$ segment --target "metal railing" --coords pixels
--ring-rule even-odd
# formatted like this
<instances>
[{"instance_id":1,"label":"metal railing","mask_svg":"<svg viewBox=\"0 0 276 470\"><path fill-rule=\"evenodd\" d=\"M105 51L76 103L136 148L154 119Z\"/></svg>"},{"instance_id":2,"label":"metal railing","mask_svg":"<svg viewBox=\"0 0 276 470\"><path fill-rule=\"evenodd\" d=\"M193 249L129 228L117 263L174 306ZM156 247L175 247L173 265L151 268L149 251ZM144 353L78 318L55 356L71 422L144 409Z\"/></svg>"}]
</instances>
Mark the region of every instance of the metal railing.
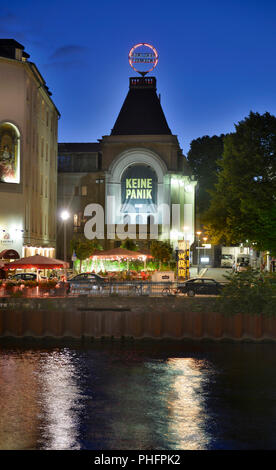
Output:
<instances>
[{"instance_id":1,"label":"metal railing","mask_svg":"<svg viewBox=\"0 0 276 470\"><path fill-rule=\"evenodd\" d=\"M159 282L137 281L111 281L103 284L102 285L97 283L89 285L88 284L75 286L71 284L68 294L70 296L89 295L87 296L161 296L174 295L177 290L178 282Z\"/></svg>"},{"instance_id":2,"label":"metal railing","mask_svg":"<svg viewBox=\"0 0 276 470\"><path fill-rule=\"evenodd\" d=\"M164 282L134 281L113 281L111 280L101 284L97 282L76 283L60 283L55 287L47 289L39 287L24 287L24 285L19 285L8 288L1 286L0 289L0 297L60 297L97 296L101 297L114 296L161 296L174 295L177 291L177 286L182 283L172 282Z\"/></svg>"}]
</instances>

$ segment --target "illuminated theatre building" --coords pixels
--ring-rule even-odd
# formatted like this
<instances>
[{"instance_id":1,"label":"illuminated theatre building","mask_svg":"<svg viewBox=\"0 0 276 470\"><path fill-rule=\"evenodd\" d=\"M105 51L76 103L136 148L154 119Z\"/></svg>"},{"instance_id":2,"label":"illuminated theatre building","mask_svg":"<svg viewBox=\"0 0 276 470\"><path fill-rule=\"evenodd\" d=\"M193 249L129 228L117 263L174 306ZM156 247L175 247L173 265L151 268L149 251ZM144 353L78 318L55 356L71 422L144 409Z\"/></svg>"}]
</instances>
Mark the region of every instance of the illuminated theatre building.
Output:
<instances>
[{"instance_id":1,"label":"illuminated theatre building","mask_svg":"<svg viewBox=\"0 0 276 470\"><path fill-rule=\"evenodd\" d=\"M110 135L103 136L98 143L60 143L58 154L58 210L67 209L71 216L65 228L60 220L58 243L59 256L62 256L63 229L67 229L67 240L84 232L84 224L90 218L84 216L86 206L92 203L101 205L104 209L105 223L104 233L99 238L105 249L120 246L125 231L133 234L140 248L149 248L151 242L150 233L152 223L156 228L152 230L158 239L170 240L175 248L178 240L189 240L190 244L194 242L194 197L196 183L178 142L177 136L172 134L165 117L156 90L156 77L130 77L129 82L129 90ZM115 237L110 228L111 223L117 225ZM167 215L165 207L169 207L171 214ZM119 225L128 223L125 227Z\"/></svg>"},{"instance_id":2,"label":"illuminated theatre building","mask_svg":"<svg viewBox=\"0 0 276 470\"><path fill-rule=\"evenodd\" d=\"M36 253L49 256L55 256L56 234L56 195L57 173L57 126L59 115L43 78L34 63L28 61L29 56L24 50L24 46L11 39L0 39L0 75L1 79L0 96L0 246L0 254L7 250L14 250L19 257L32 255Z\"/></svg>"}]
</instances>

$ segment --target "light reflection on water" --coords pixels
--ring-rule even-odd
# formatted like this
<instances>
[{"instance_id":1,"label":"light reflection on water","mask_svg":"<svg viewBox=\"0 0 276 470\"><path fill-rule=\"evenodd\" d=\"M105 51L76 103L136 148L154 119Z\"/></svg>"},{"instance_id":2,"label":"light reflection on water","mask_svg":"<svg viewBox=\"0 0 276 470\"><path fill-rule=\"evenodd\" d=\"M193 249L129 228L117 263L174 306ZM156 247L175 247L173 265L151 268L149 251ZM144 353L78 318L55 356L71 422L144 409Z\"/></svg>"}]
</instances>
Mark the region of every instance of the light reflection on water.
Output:
<instances>
[{"instance_id":1,"label":"light reflection on water","mask_svg":"<svg viewBox=\"0 0 276 470\"><path fill-rule=\"evenodd\" d=\"M252 345L183 343L149 342L124 345L119 343L97 344L88 348L77 346L39 348L32 345L21 347L11 343L0 348L0 449L214 449L276 448L276 378L274 374L276 358L274 345Z\"/></svg>"},{"instance_id":2,"label":"light reflection on water","mask_svg":"<svg viewBox=\"0 0 276 470\"><path fill-rule=\"evenodd\" d=\"M170 413L170 425L169 430L170 440L174 440L177 449L186 449L195 450L208 448L209 438L205 428L205 407L204 396L202 393L202 382L208 381L208 377L204 372L204 366L206 366L206 361L202 360L196 360L192 358L174 358L168 360L168 365L171 371L175 371L175 378L172 384L172 390L169 396L168 406Z\"/></svg>"},{"instance_id":3,"label":"light reflection on water","mask_svg":"<svg viewBox=\"0 0 276 470\"><path fill-rule=\"evenodd\" d=\"M45 355L43 361L40 366L39 375L40 388L41 392L39 400L40 408L42 412L44 424L41 428L41 443L43 448L56 450L65 449L80 449L80 445L78 441L79 416L79 412L82 408L81 392L78 385L78 371L70 354L66 351L60 352L54 351L53 353Z\"/></svg>"}]
</instances>

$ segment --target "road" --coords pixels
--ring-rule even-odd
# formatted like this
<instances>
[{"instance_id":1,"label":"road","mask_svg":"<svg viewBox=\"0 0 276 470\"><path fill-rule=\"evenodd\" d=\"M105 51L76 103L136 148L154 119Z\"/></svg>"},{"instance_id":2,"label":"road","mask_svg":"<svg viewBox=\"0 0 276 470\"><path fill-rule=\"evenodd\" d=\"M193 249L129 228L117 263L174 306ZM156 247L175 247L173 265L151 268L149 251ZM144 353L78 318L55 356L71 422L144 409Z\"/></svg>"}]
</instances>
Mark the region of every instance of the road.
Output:
<instances>
[{"instance_id":1,"label":"road","mask_svg":"<svg viewBox=\"0 0 276 470\"><path fill-rule=\"evenodd\" d=\"M231 268L205 268L203 272L203 270L201 270L200 275L200 277L205 277L213 279L220 282L225 282L227 281L224 275L231 272ZM191 267L190 272L190 277L198 277L197 272L197 267Z\"/></svg>"}]
</instances>

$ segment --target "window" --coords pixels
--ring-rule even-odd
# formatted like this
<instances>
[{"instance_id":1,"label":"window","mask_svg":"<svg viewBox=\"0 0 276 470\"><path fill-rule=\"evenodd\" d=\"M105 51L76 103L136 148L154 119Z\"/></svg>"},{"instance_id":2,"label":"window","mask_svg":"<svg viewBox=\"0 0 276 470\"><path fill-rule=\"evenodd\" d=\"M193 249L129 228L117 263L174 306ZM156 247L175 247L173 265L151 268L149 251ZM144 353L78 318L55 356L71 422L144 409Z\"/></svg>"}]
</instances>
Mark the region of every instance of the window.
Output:
<instances>
[{"instance_id":1,"label":"window","mask_svg":"<svg viewBox=\"0 0 276 470\"><path fill-rule=\"evenodd\" d=\"M28 103L30 100L30 84L28 79L27 81L26 95L26 99Z\"/></svg>"},{"instance_id":2,"label":"window","mask_svg":"<svg viewBox=\"0 0 276 470\"><path fill-rule=\"evenodd\" d=\"M226 260L232 260L233 258L234 257L230 254L222 254L221 259Z\"/></svg>"},{"instance_id":3,"label":"window","mask_svg":"<svg viewBox=\"0 0 276 470\"><path fill-rule=\"evenodd\" d=\"M87 186L82 186L81 189L81 195L83 196L87 196Z\"/></svg>"},{"instance_id":4,"label":"window","mask_svg":"<svg viewBox=\"0 0 276 470\"><path fill-rule=\"evenodd\" d=\"M78 225L78 214L74 214L73 221L74 228L75 227L79 226Z\"/></svg>"},{"instance_id":5,"label":"window","mask_svg":"<svg viewBox=\"0 0 276 470\"><path fill-rule=\"evenodd\" d=\"M43 158L44 150L44 139L42 136L41 141L41 158Z\"/></svg>"},{"instance_id":6,"label":"window","mask_svg":"<svg viewBox=\"0 0 276 470\"><path fill-rule=\"evenodd\" d=\"M81 225L81 213L77 213L79 214L74 214L73 219L73 230L76 232L78 232L78 230Z\"/></svg>"},{"instance_id":7,"label":"window","mask_svg":"<svg viewBox=\"0 0 276 470\"><path fill-rule=\"evenodd\" d=\"M44 122L45 120L45 103L42 99L41 110L41 117Z\"/></svg>"},{"instance_id":8,"label":"window","mask_svg":"<svg viewBox=\"0 0 276 470\"><path fill-rule=\"evenodd\" d=\"M34 151L35 149L35 143L36 137L35 128L33 128L33 138L32 147Z\"/></svg>"},{"instance_id":9,"label":"window","mask_svg":"<svg viewBox=\"0 0 276 470\"><path fill-rule=\"evenodd\" d=\"M58 158L58 171L61 172L68 172L72 171L72 160L70 155L59 155ZM53 152L53 161L54 159L54 150Z\"/></svg>"}]
</instances>

